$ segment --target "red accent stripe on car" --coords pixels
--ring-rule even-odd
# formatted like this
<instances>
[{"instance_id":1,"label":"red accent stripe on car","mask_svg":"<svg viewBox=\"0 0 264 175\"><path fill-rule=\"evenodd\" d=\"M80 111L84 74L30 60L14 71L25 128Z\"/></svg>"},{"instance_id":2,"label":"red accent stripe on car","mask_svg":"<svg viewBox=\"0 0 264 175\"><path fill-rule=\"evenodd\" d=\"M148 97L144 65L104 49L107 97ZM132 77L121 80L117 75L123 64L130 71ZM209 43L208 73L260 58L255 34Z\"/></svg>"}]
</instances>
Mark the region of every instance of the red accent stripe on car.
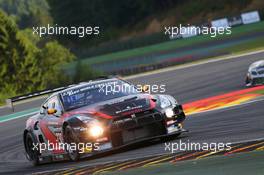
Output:
<instances>
[{"instance_id":1,"label":"red accent stripe on car","mask_svg":"<svg viewBox=\"0 0 264 175\"><path fill-rule=\"evenodd\" d=\"M112 119L113 117L104 113L97 111L87 111L81 110L83 111L76 111L67 113L66 112L63 116L64 119L73 115L78 114L87 114L94 115L98 117L101 117L107 119Z\"/></svg>"},{"instance_id":2,"label":"red accent stripe on car","mask_svg":"<svg viewBox=\"0 0 264 175\"><path fill-rule=\"evenodd\" d=\"M58 146L59 142L57 140L57 138L50 130L47 125L47 122L46 122L42 120L41 122L40 120L40 128L46 139L50 141L49 142L55 145L56 143ZM61 149L60 150L56 149L55 149L54 148L53 153L57 154L62 153L65 151Z\"/></svg>"},{"instance_id":3,"label":"red accent stripe on car","mask_svg":"<svg viewBox=\"0 0 264 175\"><path fill-rule=\"evenodd\" d=\"M152 109L156 107L156 102L151 99L154 99L152 95L148 95L147 98L149 99L150 105L150 109Z\"/></svg>"}]
</instances>

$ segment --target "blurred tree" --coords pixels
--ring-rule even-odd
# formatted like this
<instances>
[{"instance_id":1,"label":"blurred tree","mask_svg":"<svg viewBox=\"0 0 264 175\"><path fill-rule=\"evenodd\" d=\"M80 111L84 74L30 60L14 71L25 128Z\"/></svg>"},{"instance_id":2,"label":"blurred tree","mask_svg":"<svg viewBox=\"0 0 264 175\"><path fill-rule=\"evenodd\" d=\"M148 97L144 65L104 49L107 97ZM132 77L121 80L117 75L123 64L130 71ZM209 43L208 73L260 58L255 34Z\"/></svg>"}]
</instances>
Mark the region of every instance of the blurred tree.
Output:
<instances>
[{"instance_id":1,"label":"blurred tree","mask_svg":"<svg viewBox=\"0 0 264 175\"><path fill-rule=\"evenodd\" d=\"M75 67L75 72L73 80L73 83L75 83L87 81L91 79L93 79L103 75L103 73L102 72L93 70L88 64L83 64L81 60L78 60Z\"/></svg>"},{"instance_id":2,"label":"blurred tree","mask_svg":"<svg viewBox=\"0 0 264 175\"><path fill-rule=\"evenodd\" d=\"M64 36L59 38L63 43L69 46L73 43L81 45L85 43L94 41L99 42L114 39L119 36L122 29L131 27L150 15L156 14L169 8L171 8L170 6L177 4L179 0L121 0L88 0L90 1L82 0L65 0L62 4L60 0L48 0L50 7L51 14L53 18L55 23L62 26L99 26L101 30L101 36L99 40L94 37L82 38L82 39L75 37L68 36Z\"/></svg>"},{"instance_id":3,"label":"blurred tree","mask_svg":"<svg viewBox=\"0 0 264 175\"><path fill-rule=\"evenodd\" d=\"M52 23L52 18L49 13L49 8L48 3L44 0L0 0L0 8L15 19L19 27L23 29L28 27L37 26L47 25L48 23Z\"/></svg>"},{"instance_id":4,"label":"blurred tree","mask_svg":"<svg viewBox=\"0 0 264 175\"><path fill-rule=\"evenodd\" d=\"M14 96L14 95L32 92L38 90L42 90L50 87L59 86L62 84L67 84L69 80L67 78L61 71L60 68L63 64L72 61L75 57L71 52L57 42L53 41L46 43L42 49L39 49L35 44L39 41L33 37L29 37L30 33L26 31L19 31L16 25L12 19L7 16L4 12L0 11L0 77L1 81L0 92L0 98L4 96Z\"/></svg>"},{"instance_id":5,"label":"blurred tree","mask_svg":"<svg viewBox=\"0 0 264 175\"><path fill-rule=\"evenodd\" d=\"M17 93L22 93L37 89L43 88L40 81L39 77L41 76L37 68L38 64L38 60L34 58L34 54L38 52L38 48L33 45L29 40L21 35L18 30L14 22L6 15L0 10L0 77L1 81L0 92L11 91ZM12 86L12 88L9 87Z\"/></svg>"},{"instance_id":6,"label":"blurred tree","mask_svg":"<svg viewBox=\"0 0 264 175\"><path fill-rule=\"evenodd\" d=\"M41 66L39 68L42 73L41 80L43 88L44 87L49 88L61 86L63 84L69 84L71 79L64 74L61 68L65 64L74 60L75 56L67 49L61 45L56 41L47 42L43 49L39 52L37 56L39 60Z\"/></svg>"}]
</instances>

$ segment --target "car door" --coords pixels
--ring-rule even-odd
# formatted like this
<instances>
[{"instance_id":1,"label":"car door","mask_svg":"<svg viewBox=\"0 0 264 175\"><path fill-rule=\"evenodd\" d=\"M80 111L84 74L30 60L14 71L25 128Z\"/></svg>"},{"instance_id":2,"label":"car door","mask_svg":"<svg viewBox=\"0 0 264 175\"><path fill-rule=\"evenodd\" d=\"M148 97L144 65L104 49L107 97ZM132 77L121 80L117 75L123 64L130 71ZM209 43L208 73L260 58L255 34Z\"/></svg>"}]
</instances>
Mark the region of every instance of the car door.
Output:
<instances>
[{"instance_id":1,"label":"car door","mask_svg":"<svg viewBox=\"0 0 264 175\"><path fill-rule=\"evenodd\" d=\"M53 144L57 144L62 141L62 131L61 120L60 118L63 112L63 110L59 100L57 96L54 96L50 98L42 105L44 105L42 113L42 119L40 123L40 127L42 132L45 137L46 141ZM55 110L57 111L53 113L49 113L50 110ZM53 151L57 152L60 150L55 150Z\"/></svg>"}]
</instances>

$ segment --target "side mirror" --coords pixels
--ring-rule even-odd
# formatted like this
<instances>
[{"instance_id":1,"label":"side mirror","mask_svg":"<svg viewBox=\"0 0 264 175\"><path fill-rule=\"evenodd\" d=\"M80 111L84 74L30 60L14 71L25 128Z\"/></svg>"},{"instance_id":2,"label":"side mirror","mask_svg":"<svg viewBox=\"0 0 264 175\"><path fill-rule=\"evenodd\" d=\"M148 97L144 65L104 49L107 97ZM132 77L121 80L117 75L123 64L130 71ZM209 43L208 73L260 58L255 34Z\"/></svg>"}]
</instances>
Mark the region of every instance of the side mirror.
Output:
<instances>
[{"instance_id":1,"label":"side mirror","mask_svg":"<svg viewBox=\"0 0 264 175\"><path fill-rule=\"evenodd\" d=\"M47 111L47 107L43 105L42 107L41 105L40 114L44 115L42 114L45 114L46 109Z\"/></svg>"},{"instance_id":2,"label":"side mirror","mask_svg":"<svg viewBox=\"0 0 264 175\"><path fill-rule=\"evenodd\" d=\"M56 109L52 108L51 108L47 110L47 113L50 115L54 114L58 111Z\"/></svg>"},{"instance_id":3,"label":"side mirror","mask_svg":"<svg viewBox=\"0 0 264 175\"><path fill-rule=\"evenodd\" d=\"M149 92L149 86L147 85L143 85L141 89L141 92Z\"/></svg>"}]
</instances>

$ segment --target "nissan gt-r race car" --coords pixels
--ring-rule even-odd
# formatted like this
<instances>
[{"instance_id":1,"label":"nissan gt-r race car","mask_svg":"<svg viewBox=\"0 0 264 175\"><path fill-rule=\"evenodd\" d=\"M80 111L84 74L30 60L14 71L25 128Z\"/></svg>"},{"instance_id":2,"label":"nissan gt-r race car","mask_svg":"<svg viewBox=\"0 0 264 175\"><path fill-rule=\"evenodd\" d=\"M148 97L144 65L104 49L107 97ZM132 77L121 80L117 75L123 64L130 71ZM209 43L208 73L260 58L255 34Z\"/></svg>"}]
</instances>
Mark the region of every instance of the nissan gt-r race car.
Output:
<instances>
[{"instance_id":1,"label":"nissan gt-r race car","mask_svg":"<svg viewBox=\"0 0 264 175\"><path fill-rule=\"evenodd\" d=\"M130 144L168 136L172 135L176 136L186 131L182 127L182 123L185 119L185 115L181 105L170 95L158 94L154 95L146 92L146 90L139 91L135 86L119 78L108 78L88 82L68 87L61 91L54 93L45 100L38 113L27 120L26 126L23 136L25 150L27 158L35 165L46 162L61 160L71 160L76 161L83 157L85 157L110 150L114 150ZM108 91L117 88L118 90L112 91Z\"/></svg>"},{"instance_id":2,"label":"nissan gt-r race car","mask_svg":"<svg viewBox=\"0 0 264 175\"><path fill-rule=\"evenodd\" d=\"M260 60L260 61L255 62L250 65L248 71L246 79L246 86L252 86L264 84L264 60Z\"/></svg>"}]
</instances>

